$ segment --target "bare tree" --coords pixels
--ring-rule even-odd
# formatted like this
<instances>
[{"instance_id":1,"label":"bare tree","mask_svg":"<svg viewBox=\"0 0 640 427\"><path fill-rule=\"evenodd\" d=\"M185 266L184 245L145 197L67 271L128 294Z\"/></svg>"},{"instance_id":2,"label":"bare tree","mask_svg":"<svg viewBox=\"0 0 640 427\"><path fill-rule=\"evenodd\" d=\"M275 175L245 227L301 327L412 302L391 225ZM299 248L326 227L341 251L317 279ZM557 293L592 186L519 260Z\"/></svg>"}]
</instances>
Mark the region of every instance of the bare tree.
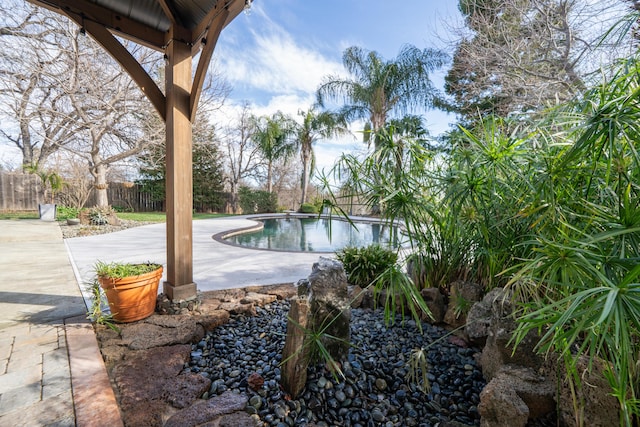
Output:
<instances>
[{"instance_id":1,"label":"bare tree","mask_svg":"<svg viewBox=\"0 0 640 427\"><path fill-rule=\"evenodd\" d=\"M277 198L279 206L285 206L287 209L298 210L300 197L302 191L301 186L301 182L302 166L297 157L293 157L278 159L273 165L272 175L273 183L273 191L277 194Z\"/></svg>"},{"instance_id":2,"label":"bare tree","mask_svg":"<svg viewBox=\"0 0 640 427\"><path fill-rule=\"evenodd\" d=\"M453 106L465 119L473 121L480 115L493 114L504 116L510 113L536 110L551 103L560 102L573 97L584 89L591 75L598 70L612 52L612 45L601 44L601 35L628 11L623 0L603 0L586 2L577 0L460 0L460 8L465 19L466 29L460 29L460 39L455 52L452 67L447 75L445 89L454 99Z\"/></svg>"},{"instance_id":3,"label":"bare tree","mask_svg":"<svg viewBox=\"0 0 640 427\"><path fill-rule=\"evenodd\" d=\"M60 150L51 155L49 163L53 169L59 172L64 178L65 186L58 194L58 199L63 206L73 207L77 209L83 208L87 202L92 192L93 186L93 180L87 169L86 162L71 153Z\"/></svg>"},{"instance_id":4,"label":"bare tree","mask_svg":"<svg viewBox=\"0 0 640 427\"><path fill-rule=\"evenodd\" d=\"M78 35L72 40L70 53L76 72L69 77L76 89L68 94L70 103L82 126L78 140L65 148L86 160L90 172L94 179L97 206L108 206L107 190L107 174L111 166L138 153L151 142L142 131L141 125L144 119L149 117L150 106L144 95L130 77L120 69L119 65L109 56L90 38ZM152 59L155 54L143 48L138 48L133 52L143 64L157 64L160 58Z\"/></svg>"},{"instance_id":5,"label":"bare tree","mask_svg":"<svg viewBox=\"0 0 640 427\"><path fill-rule=\"evenodd\" d=\"M238 116L236 123L224 129L224 134L220 137L226 152L226 158L227 178L231 195L231 202L233 213L239 212L239 201L238 196L239 188L246 179L257 176L261 163L260 152L259 148L254 142L252 138L254 132L253 125L254 121L249 106L245 102Z\"/></svg>"},{"instance_id":6,"label":"bare tree","mask_svg":"<svg viewBox=\"0 0 640 427\"><path fill-rule=\"evenodd\" d=\"M67 94L75 89L68 77L74 73L74 64L68 59L69 41L76 36L78 27L59 15L39 9L26 2L9 0L0 3L0 114L1 118L0 133L6 141L21 149L23 165L44 165L51 154L74 140L79 124L77 116L69 104Z\"/></svg>"}]
</instances>

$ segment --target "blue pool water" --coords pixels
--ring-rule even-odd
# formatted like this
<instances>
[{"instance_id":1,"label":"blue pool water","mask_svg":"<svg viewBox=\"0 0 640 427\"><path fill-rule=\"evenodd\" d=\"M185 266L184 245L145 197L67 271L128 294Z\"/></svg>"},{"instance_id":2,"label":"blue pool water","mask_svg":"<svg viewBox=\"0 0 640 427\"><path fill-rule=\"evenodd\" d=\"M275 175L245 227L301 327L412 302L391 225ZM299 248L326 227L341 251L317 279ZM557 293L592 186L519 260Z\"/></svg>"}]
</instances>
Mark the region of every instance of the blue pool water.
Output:
<instances>
[{"instance_id":1,"label":"blue pool water","mask_svg":"<svg viewBox=\"0 0 640 427\"><path fill-rule=\"evenodd\" d=\"M397 235L397 228L375 223L355 223L357 229L347 222L338 219L291 217L260 219L264 224L264 228L258 231L232 236L224 239L231 243L252 248L302 252L334 252L348 246L362 247L375 243L385 246L397 247L398 239L389 237ZM390 245L390 241L396 242Z\"/></svg>"}]
</instances>

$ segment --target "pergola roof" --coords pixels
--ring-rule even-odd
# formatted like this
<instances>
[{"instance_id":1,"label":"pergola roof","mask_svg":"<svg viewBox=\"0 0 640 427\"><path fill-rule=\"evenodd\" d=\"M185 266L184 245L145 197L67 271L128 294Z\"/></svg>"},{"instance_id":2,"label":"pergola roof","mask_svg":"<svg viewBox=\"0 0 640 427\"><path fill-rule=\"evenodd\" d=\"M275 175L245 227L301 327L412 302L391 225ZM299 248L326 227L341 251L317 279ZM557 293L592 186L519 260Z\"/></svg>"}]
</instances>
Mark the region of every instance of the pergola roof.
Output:
<instances>
[{"instance_id":1,"label":"pergola roof","mask_svg":"<svg viewBox=\"0 0 640 427\"><path fill-rule=\"evenodd\" d=\"M157 50L163 50L168 42L168 35L173 24L184 30L180 35L181 40L197 49L212 21L226 9L229 13L223 28L247 5L251 4L251 0L80 0L28 0L33 3L63 13L81 25L87 21L97 23L114 33Z\"/></svg>"}]
</instances>

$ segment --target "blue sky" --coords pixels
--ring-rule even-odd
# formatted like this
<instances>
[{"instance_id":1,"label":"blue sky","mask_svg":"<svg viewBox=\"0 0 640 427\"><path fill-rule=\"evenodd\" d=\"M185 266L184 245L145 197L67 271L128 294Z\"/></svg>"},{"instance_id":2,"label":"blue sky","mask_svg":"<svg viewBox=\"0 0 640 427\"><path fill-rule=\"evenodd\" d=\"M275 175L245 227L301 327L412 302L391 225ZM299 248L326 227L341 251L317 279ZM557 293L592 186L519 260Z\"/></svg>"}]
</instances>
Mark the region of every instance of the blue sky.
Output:
<instances>
[{"instance_id":1,"label":"blue sky","mask_svg":"<svg viewBox=\"0 0 640 427\"><path fill-rule=\"evenodd\" d=\"M226 110L220 121L231 120L238 106L248 100L256 114L271 114L279 110L295 116L299 109L308 109L315 100L315 92L322 78L330 74L345 74L341 61L342 51L353 45L376 51L385 59L394 59L404 44L412 44L419 48L434 48L449 49L452 41L449 30L460 18L456 0L405 0L401 2L361 0L255 0L249 14L240 14L221 34L214 55L217 69L225 76L233 88ZM315 148L319 168L330 166L338 155L344 151L363 149L364 144L353 138L336 141L319 141ZM454 118L441 112L430 111L425 113L427 127L434 136L447 130ZM441 88L445 69L431 79ZM357 131L358 123L351 129Z\"/></svg>"}]
</instances>

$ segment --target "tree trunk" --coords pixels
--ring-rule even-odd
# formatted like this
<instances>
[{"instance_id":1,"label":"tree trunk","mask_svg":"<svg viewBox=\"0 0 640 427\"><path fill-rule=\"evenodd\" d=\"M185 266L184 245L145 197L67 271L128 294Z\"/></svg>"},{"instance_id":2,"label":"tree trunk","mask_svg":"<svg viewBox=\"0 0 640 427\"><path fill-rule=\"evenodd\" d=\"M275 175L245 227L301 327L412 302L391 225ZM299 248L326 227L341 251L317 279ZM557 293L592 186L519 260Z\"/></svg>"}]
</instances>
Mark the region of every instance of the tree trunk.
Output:
<instances>
[{"instance_id":1,"label":"tree trunk","mask_svg":"<svg viewBox=\"0 0 640 427\"><path fill-rule=\"evenodd\" d=\"M230 182L231 204L232 212L235 214L239 213L239 201L237 183L233 182Z\"/></svg>"},{"instance_id":2,"label":"tree trunk","mask_svg":"<svg viewBox=\"0 0 640 427\"><path fill-rule=\"evenodd\" d=\"M107 168L102 164L98 164L95 168L94 181L94 185L96 193L96 201L95 205L98 207L105 207L109 206L107 191L107 185L106 176Z\"/></svg>"},{"instance_id":3,"label":"tree trunk","mask_svg":"<svg viewBox=\"0 0 640 427\"><path fill-rule=\"evenodd\" d=\"M270 160L268 161L267 176L267 191L270 193L272 193L273 186L272 185L272 161Z\"/></svg>"},{"instance_id":4,"label":"tree trunk","mask_svg":"<svg viewBox=\"0 0 640 427\"><path fill-rule=\"evenodd\" d=\"M307 194L307 190L309 183L309 167L311 155L312 154L303 148L302 151L303 174L302 179L302 186L301 205L306 203Z\"/></svg>"}]
</instances>

